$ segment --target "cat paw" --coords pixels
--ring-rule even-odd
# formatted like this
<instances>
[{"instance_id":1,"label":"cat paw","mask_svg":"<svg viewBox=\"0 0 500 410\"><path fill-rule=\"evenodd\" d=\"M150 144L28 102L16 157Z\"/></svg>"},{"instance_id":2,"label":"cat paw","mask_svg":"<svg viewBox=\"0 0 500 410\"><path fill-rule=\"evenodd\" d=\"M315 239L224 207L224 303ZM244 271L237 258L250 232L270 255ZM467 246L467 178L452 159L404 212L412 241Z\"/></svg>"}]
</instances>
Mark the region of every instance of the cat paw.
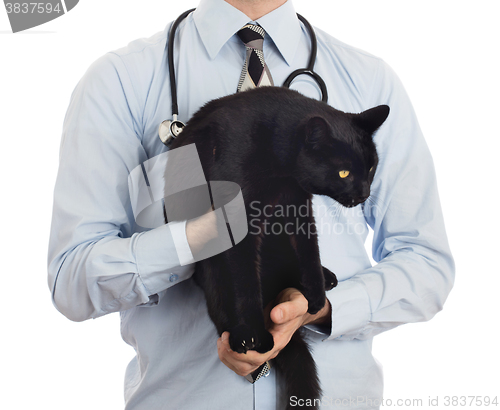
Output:
<instances>
[{"instance_id":1,"label":"cat paw","mask_svg":"<svg viewBox=\"0 0 500 410\"><path fill-rule=\"evenodd\" d=\"M264 329L259 335L259 345L255 350L260 353L265 353L273 349L274 345L274 340L272 334L268 332L268 331Z\"/></svg>"},{"instance_id":2,"label":"cat paw","mask_svg":"<svg viewBox=\"0 0 500 410\"><path fill-rule=\"evenodd\" d=\"M308 303L308 308L307 312L311 314L316 314L324 307L326 300L324 290L320 289L312 291L302 290L303 295L307 299Z\"/></svg>"},{"instance_id":3,"label":"cat paw","mask_svg":"<svg viewBox=\"0 0 500 410\"><path fill-rule=\"evenodd\" d=\"M257 335L255 331L250 326L246 325L239 325L229 330L230 335L229 338L229 344L232 350L238 353L245 353L249 350L254 349L258 343Z\"/></svg>"},{"instance_id":4,"label":"cat paw","mask_svg":"<svg viewBox=\"0 0 500 410\"><path fill-rule=\"evenodd\" d=\"M249 350L255 350L261 353L267 352L273 348L274 342L271 334L265 330L258 332L254 330L251 326L243 324L245 325L239 325L229 330L230 335L229 338L229 344L232 350L238 353L245 353Z\"/></svg>"},{"instance_id":5,"label":"cat paw","mask_svg":"<svg viewBox=\"0 0 500 410\"><path fill-rule=\"evenodd\" d=\"M313 286L301 289L302 293L307 300L308 305L307 312L313 315L319 312L325 305L326 300L325 291L321 285L319 286Z\"/></svg>"},{"instance_id":6,"label":"cat paw","mask_svg":"<svg viewBox=\"0 0 500 410\"><path fill-rule=\"evenodd\" d=\"M327 291L332 289L337 286L338 282L336 275L328 269L324 267L322 267L324 279L325 279L325 290Z\"/></svg>"},{"instance_id":7,"label":"cat paw","mask_svg":"<svg viewBox=\"0 0 500 410\"><path fill-rule=\"evenodd\" d=\"M308 301L308 310L307 312L312 315L317 313L324 307L326 300L324 297L322 300L318 300Z\"/></svg>"}]
</instances>

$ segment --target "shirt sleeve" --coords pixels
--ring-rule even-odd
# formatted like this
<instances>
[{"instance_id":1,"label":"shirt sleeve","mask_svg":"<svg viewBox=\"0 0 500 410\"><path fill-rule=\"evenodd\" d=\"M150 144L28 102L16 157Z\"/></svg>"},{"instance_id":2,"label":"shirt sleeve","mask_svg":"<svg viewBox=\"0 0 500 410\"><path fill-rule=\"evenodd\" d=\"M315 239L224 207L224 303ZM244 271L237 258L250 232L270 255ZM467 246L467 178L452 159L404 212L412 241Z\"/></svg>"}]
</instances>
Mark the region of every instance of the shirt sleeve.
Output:
<instances>
[{"instance_id":1,"label":"shirt sleeve","mask_svg":"<svg viewBox=\"0 0 500 410\"><path fill-rule=\"evenodd\" d=\"M96 61L87 71L74 90L64 122L58 174L54 194L53 212L48 255L48 281L54 303L58 310L71 320L80 321L131 308L143 304L154 304L158 302L158 295L172 285L190 277L195 269L193 264L182 265L175 247L182 249L184 263L190 260L184 224L177 224L174 238L170 224L147 231L137 232L128 187L128 176L133 169L148 158L142 144L142 108L121 58L113 53L108 53Z\"/></svg>"},{"instance_id":2,"label":"shirt sleeve","mask_svg":"<svg viewBox=\"0 0 500 410\"><path fill-rule=\"evenodd\" d=\"M422 134L413 109L404 88L395 74L385 63L382 62L368 107L383 104L389 105L391 110L389 117L374 137L380 160L372 186L372 197L362 206L366 221L374 231L373 248L373 257L377 264L339 283L337 287L326 293L332 308L332 324L328 339L352 340L369 338L379 333L405 323L430 320L441 309L452 287L454 279L454 263L448 244L438 193L433 161Z\"/></svg>"}]
</instances>

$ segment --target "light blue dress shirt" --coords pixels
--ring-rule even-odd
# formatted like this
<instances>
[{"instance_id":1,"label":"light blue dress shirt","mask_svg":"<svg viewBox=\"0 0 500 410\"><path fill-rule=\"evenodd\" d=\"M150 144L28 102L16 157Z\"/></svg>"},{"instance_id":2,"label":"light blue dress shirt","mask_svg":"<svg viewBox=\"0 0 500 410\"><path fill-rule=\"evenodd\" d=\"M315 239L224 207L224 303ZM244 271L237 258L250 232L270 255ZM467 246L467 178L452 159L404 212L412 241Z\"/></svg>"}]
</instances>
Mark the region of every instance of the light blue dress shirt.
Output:
<instances>
[{"instance_id":1,"label":"light blue dress shirt","mask_svg":"<svg viewBox=\"0 0 500 410\"><path fill-rule=\"evenodd\" d=\"M207 314L203 293L192 281L193 265L181 266L175 243L187 246L183 225L166 225L147 231L136 226L128 192L128 176L135 167L166 150L158 137L158 125L172 116L166 51L169 23L164 31L102 56L90 67L73 92L64 125L54 203L48 262L49 285L56 308L71 320L80 321L120 311L122 337L138 353L127 368L125 380L126 409L259 410L275 408L276 384L274 373L252 385L219 362L216 345L218 335ZM332 199L317 196L314 200L322 264L337 274L340 284L327 295L332 307L332 328L327 335L307 329L323 388L322 408L378 408L383 386L381 369L372 356L372 338L379 333L405 323L428 320L441 309L453 283L454 268L445 233L432 160L407 95L397 76L381 59L346 45L317 28L318 54L315 69L324 79L329 91L329 105L347 112L358 112L383 103L391 106L391 114L374 138L381 158L372 187L373 200L352 209L340 209ZM180 120L185 122L207 101L235 92L246 52L236 33L250 19L222 0L201 0L198 8L178 28L175 45L175 66L178 82ZM257 21L265 29L264 56L277 86L294 70L306 66L311 44L306 29L298 20L290 1ZM291 87L312 98L320 99L319 88L309 76L300 76ZM364 246L369 224L374 230L373 257L378 263L372 268Z\"/></svg>"}]
</instances>

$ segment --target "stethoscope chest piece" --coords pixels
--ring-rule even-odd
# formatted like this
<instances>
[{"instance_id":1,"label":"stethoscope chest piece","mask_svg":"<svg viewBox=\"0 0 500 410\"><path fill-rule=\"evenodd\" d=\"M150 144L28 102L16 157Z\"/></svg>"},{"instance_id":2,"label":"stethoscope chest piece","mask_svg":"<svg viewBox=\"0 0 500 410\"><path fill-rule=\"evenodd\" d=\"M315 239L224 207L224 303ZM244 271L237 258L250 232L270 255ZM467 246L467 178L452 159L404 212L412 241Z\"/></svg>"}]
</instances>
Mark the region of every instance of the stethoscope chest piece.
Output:
<instances>
[{"instance_id":1,"label":"stethoscope chest piece","mask_svg":"<svg viewBox=\"0 0 500 410\"><path fill-rule=\"evenodd\" d=\"M166 120L161 123L158 130L160 141L161 139L162 143L168 146L172 143L174 139L178 137L184 128L185 124L177 120L177 115L174 115L173 120Z\"/></svg>"}]
</instances>

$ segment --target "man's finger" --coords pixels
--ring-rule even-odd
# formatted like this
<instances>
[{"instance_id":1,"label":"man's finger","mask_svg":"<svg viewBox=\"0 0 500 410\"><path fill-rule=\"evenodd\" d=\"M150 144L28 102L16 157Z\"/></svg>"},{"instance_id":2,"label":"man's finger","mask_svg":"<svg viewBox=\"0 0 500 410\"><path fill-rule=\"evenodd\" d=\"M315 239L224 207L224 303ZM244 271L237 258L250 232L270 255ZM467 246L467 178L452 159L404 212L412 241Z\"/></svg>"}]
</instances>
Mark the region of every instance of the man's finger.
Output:
<instances>
[{"instance_id":1,"label":"man's finger","mask_svg":"<svg viewBox=\"0 0 500 410\"><path fill-rule=\"evenodd\" d=\"M290 295L290 300L279 304L273 308L270 314L271 319L274 323L281 324L294 319L305 314L307 312L308 304L306 299L299 291Z\"/></svg>"}]
</instances>

